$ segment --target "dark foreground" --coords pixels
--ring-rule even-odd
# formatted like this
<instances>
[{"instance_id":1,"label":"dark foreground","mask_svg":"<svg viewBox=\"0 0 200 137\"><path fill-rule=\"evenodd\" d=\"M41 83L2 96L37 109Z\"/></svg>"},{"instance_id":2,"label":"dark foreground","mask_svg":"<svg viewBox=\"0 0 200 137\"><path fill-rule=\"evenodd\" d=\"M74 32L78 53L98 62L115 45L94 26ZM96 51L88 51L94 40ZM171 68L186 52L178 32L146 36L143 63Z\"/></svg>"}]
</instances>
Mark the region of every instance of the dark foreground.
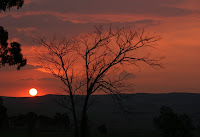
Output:
<instances>
[{"instance_id":1,"label":"dark foreground","mask_svg":"<svg viewBox=\"0 0 200 137\"><path fill-rule=\"evenodd\" d=\"M195 131L194 132L196 137L200 136L198 128L200 124L200 94L178 93L172 93L168 94L133 94L127 95L125 100L123 102L125 105L127 112L122 112L113 102L112 98L108 96L92 96L93 103L89 109L89 125L91 133L91 136L104 137L133 137L159 137L159 131L155 127L153 123L154 117L158 116L161 106L165 105L170 107L178 114L186 113L192 120L195 127ZM44 96L31 98L24 98L4 97L4 105L8 108L8 117L13 117L19 115L27 114L29 112L33 112L39 115L49 116L47 117L53 118L57 112L62 113L68 113L71 120L71 114L63 107L57 104L55 100L58 96L54 95L48 95ZM54 126L43 125L43 130L40 129L39 122L37 122L36 128L34 132L34 136L41 137L52 137L73 136L72 132L73 128L69 128L65 131L55 130ZM28 134L26 130L26 126L21 125L17 127L7 129L0 132L0 136L5 137L27 137ZM102 133L98 130L101 125L105 125L107 129L107 133Z\"/></svg>"}]
</instances>

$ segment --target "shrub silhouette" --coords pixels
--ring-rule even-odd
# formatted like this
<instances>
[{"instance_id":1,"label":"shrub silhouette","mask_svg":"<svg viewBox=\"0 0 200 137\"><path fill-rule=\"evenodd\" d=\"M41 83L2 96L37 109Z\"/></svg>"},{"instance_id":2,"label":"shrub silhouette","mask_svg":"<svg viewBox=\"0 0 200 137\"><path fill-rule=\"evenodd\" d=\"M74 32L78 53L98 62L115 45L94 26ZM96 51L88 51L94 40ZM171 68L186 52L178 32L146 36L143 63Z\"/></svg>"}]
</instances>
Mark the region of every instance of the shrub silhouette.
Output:
<instances>
[{"instance_id":1,"label":"shrub silhouette","mask_svg":"<svg viewBox=\"0 0 200 137\"><path fill-rule=\"evenodd\" d=\"M159 129L162 137L191 137L195 136L193 134L194 127L191 120L188 115L184 114L179 115L174 112L171 108L167 106L162 106L160 110L160 115L158 117L154 118L154 123L156 127L157 128Z\"/></svg>"}]
</instances>

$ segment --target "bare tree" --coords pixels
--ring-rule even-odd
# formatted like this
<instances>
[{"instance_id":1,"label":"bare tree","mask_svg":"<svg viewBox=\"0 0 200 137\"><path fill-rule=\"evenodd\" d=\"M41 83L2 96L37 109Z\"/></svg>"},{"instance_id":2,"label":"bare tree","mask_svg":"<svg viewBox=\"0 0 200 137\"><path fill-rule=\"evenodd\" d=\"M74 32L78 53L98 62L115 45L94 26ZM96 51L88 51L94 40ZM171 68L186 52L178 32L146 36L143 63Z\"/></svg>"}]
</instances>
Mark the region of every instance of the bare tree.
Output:
<instances>
[{"instance_id":1,"label":"bare tree","mask_svg":"<svg viewBox=\"0 0 200 137\"><path fill-rule=\"evenodd\" d=\"M55 77L59 79L63 82L65 86L64 90L69 94L71 106L64 106L72 111L76 130L76 135L82 137L86 137L88 133L87 129L87 113L89 102L90 95L100 91L110 95L116 100L120 103L121 97L121 89L128 86L126 81L127 75L123 71L124 67L128 65L139 66L138 62L143 62L149 65L154 68L161 68L163 67L160 61L163 57L157 57L153 58L148 54L141 53L140 55L135 53L139 51L142 52L142 49L149 47L153 47L156 42L160 40L161 36L150 36L142 30L135 31L135 30L124 28L117 28L115 29L110 25L107 30L105 26L99 26L95 27L94 31L87 34L82 35L74 39L62 40L56 40L55 38L49 41L45 37L36 39L36 43L40 44L43 48L37 51L37 58L40 64L48 71L52 73ZM75 100L74 96L82 93L84 96L84 100L82 104L82 108L81 112L80 123L78 123L76 100Z\"/></svg>"}]
</instances>

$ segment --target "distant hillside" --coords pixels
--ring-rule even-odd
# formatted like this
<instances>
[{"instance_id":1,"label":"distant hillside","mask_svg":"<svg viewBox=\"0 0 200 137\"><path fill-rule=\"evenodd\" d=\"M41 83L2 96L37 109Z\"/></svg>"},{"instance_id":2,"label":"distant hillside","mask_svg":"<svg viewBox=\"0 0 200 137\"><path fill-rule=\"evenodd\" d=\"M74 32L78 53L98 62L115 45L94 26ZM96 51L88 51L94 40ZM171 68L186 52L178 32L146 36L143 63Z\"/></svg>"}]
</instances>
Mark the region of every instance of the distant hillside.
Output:
<instances>
[{"instance_id":1,"label":"distant hillside","mask_svg":"<svg viewBox=\"0 0 200 137\"><path fill-rule=\"evenodd\" d=\"M140 93L136 94L125 95L127 100L124 100L129 111L129 113L124 113L117 109L116 104L115 106L111 97L106 95L96 95L91 97L91 100L94 100L94 104L89 108L89 116L90 124L96 126L105 123L109 128L129 130L131 129L140 130L148 129L149 130L154 130L153 122L153 117L157 116L159 112L160 107L163 105L167 105L174 109L178 113L185 113L192 117L195 124L200 121L200 94L180 93L158 94L144 94ZM5 106L8 108L8 115L11 116L20 114L24 114L31 111L44 115L53 116L57 112L69 112L63 107L62 107L56 103L55 99L64 96L52 95L48 95L44 96L34 97L27 98L29 97L3 97Z\"/></svg>"}]
</instances>

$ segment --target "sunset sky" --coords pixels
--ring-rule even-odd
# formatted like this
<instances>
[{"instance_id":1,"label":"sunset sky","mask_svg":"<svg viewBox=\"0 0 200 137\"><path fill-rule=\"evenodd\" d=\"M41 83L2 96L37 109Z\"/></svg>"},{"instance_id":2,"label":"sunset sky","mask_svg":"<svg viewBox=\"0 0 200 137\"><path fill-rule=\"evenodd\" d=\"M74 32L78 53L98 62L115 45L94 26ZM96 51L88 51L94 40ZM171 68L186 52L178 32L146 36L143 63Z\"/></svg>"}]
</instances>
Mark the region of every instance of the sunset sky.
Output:
<instances>
[{"instance_id":1,"label":"sunset sky","mask_svg":"<svg viewBox=\"0 0 200 137\"><path fill-rule=\"evenodd\" d=\"M131 93L139 93L143 92L148 93L188 92L196 93L200 92L200 22L200 8L199 10L200 0L97 0L32 0L25 0L25 3L21 9L17 10L14 8L9 11L3 12L0 13L0 25L4 27L9 33L9 40L21 43L22 47L22 52L28 61L28 65L19 71L16 70L16 66L8 67L7 66L0 69L0 96L28 96L28 90L33 87L38 89L38 95L53 94L60 94L62 84L48 73L41 71L41 68L34 59L34 49L37 49L39 45L36 45L33 41L34 38L42 36L51 36L64 37L65 35L70 36L74 36L89 31L97 24L106 24L110 23L118 25L133 27L137 29L142 28L151 33L156 33L162 36L162 40L157 42L155 53L166 57L164 61L165 69L161 70L156 70L147 66L141 66L141 71L138 68L126 70L134 75L130 80L134 85Z\"/></svg>"}]
</instances>

